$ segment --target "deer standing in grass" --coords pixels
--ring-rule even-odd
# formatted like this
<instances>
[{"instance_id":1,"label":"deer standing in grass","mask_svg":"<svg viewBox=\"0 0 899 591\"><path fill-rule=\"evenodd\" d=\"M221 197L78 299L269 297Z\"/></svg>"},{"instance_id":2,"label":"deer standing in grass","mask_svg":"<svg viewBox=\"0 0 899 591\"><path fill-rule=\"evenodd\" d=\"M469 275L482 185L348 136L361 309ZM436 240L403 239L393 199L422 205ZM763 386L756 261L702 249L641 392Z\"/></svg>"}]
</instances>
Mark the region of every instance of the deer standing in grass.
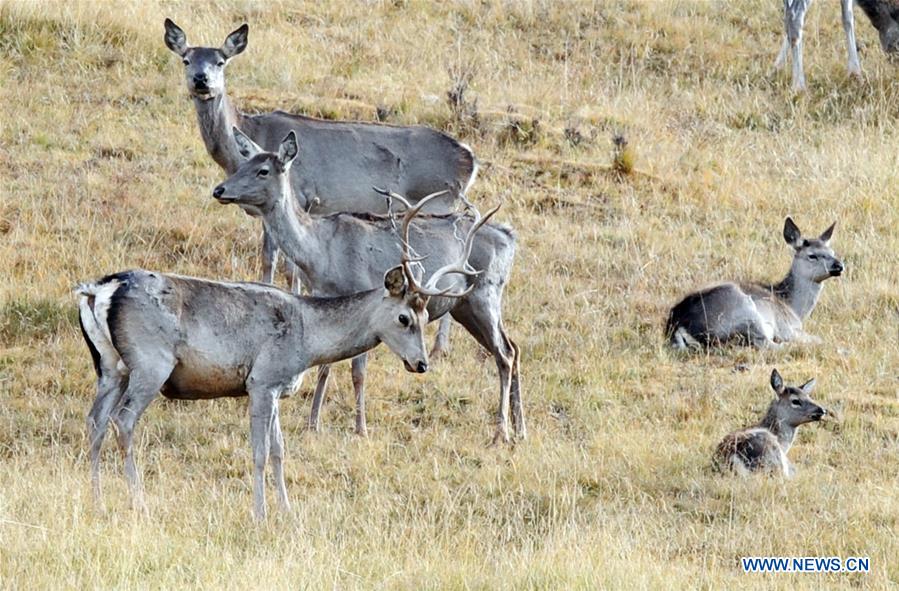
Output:
<instances>
[{"instance_id":1,"label":"deer standing in grass","mask_svg":"<svg viewBox=\"0 0 899 591\"><path fill-rule=\"evenodd\" d=\"M776 395L763 418L757 425L729 434L717 447L714 460L718 469L730 469L742 475L752 472L769 470L789 478L795 471L787 457L799 426L806 423L820 421L827 413L826 409L809 397L815 386L814 378L799 387L785 386L779 372L774 368L769 382Z\"/></svg>"},{"instance_id":2,"label":"deer standing in grass","mask_svg":"<svg viewBox=\"0 0 899 591\"><path fill-rule=\"evenodd\" d=\"M96 397L88 417L92 482L96 499L101 499L99 461L102 443L110 418L116 426L118 444L124 456L125 475L136 505L143 505L140 478L134 461L132 445L135 424L159 391L168 398L190 400L248 396L250 407L250 434L254 465L254 515L258 520L265 517L264 471L267 458L271 460L280 505L289 508L282 463L284 450L279 418L279 396L296 388L307 368L357 356L383 342L402 359L407 371L426 372L429 363L422 330L428 319L427 305L433 285L419 286L406 258L402 264L385 272L381 285L355 294L332 298L300 297L265 284L220 282L140 270L117 273L78 287L81 330L93 358L98 379ZM466 265L464 257L434 274L435 278ZM468 254L472 237L486 220L472 224L462 256ZM438 292L445 303L463 295L450 288ZM410 210L405 218L413 217L418 210Z\"/></svg>"},{"instance_id":3,"label":"deer standing in grass","mask_svg":"<svg viewBox=\"0 0 899 591\"><path fill-rule=\"evenodd\" d=\"M225 69L230 60L244 51L248 44L248 27L246 23L228 35L221 47L188 47L185 32L169 19L165 19L165 45L181 58L185 67L186 85L196 108L201 135L208 152L228 175L233 175L242 161L231 128L237 127L257 144L275 152L281 140L292 129L303 139L299 156L300 165L293 167L290 178L294 197L300 207L314 214L342 212L386 213L385 200L372 187L385 187L402 194L413 204L433 192L446 191L441 197L430 202L429 210L448 212L462 199L477 177L478 165L471 148L448 135L425 126L395 126L364 122L323 120L279 111L253 115L243 113L233 105L225 89ZM262 282L272 283L278 255L277 242L264 229L262 253L263 265ZM432 355L437 358L449 348L450 321L448 317L440 326ZM296 278L291 276L292 289L297 289Z\"/></svg>"},{"instance_id":4,"label":"deer standing in grass","mask_svg":"<svg viewBox=\"0 0 899 591\"><path fill-rule=\"evenodd\" d=\"M306 285L317 295L338 295L370 288L391 262L402 256L402 244L414 244L418 261L427 276L432 274L449 260L468 260L471 267L459 267L443 277L444 284L429 291L428 313L431 321L450 313L495 358L500 379L500 401L494 443L509 440L508 418L510 403L515 433L524 439L525 431L519 375L519 348L507 335L502 322L502 295L510 275L515 252L515 238L511 228L498 224L487 224L469 242L459 239L464 230L478 225L479 216L471 217L460 213L426 215L404 219L401 237L391 217L368 214L339 213L326 216L311 216L296 205L289 173L291 164L302 157L294 130L289 132L275 153L265 151L239 130L235 129L233 133L245 160L234 174L214 189L213 195L221 204L237 204L250 214L261 218L266 230L300 271ZM357 402L356 432L365 435L364 380L367 357L363 354L353 360L353 380ZM330 370L322 368L314 396L310 427L318 430L320 410ZM464 290L465 296L449 299L440 296L443 289ZM416 212L427 202L423 199L411 208ZM471 257L459 256L468 249Z\"/></svg>"},{"instance_id":5,"label":"deer standing in grass","mask_svg":"<svg viewBox=\"0 0 899 591\"><path fill-rule=\"evenodd\" d=\"M775 63L775 68L780 69L785 65L788 55L792 57L792 87L794 91L804 91L806 87L802 56L802 41L804 20L812 0L784 0L784 23L785 33L783 42ZM895 0L855 0L878 32L883 51L892 57L899 53L899 4ZM853 0L840 0L842 11L842 21L847 42L848 56L848 73L852 76L861 77L861 70L854 27Z\"/></svg>"},{"instance_id":6,"label":"deer standing in grass","mask_svg":"<svg viewBox=\"0 0 899 591\"><path fill-rule=\"evenodd\" d=\"M787 216L782 237L795 250L789 274L776 285L724 283L690 294L672 308L668 318L666 330L672 346L679 349L735 342L747 343L759 348L777 348L787 341L818 343L818 338L804 332L801 325L815 307L824 281L842 274L844 267L830 246L835 223L816 238L804 239L799 229L791 218Z\"/></svg>"}]
</instances>

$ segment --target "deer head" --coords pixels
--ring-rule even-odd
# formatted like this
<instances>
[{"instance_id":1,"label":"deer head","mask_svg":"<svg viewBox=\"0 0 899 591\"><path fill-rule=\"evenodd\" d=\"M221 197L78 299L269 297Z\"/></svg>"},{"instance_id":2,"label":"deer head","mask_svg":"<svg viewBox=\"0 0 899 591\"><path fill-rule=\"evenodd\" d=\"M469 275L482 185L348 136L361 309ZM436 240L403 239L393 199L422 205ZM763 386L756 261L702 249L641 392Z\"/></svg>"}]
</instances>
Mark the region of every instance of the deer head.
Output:
<instances>
[{"instance_id":1,"label":"deer head","mask_svg":"<svg viewBox=\"0 0 899 591\"><path fill-rule=\"evenodd\" d=\"M836 256L829 244L835 227L835 223L828 228L817 238L804 238L799 229L790 217L786 217L783 232L784 239L794 250L794 257L792 265L792 272L795 277L819 283L831 277L841 276L845 266Z\"/></svg>"},{"instance_id":2,"label":"deer head","mask_svg":"<svg viewBox=\"0 0 899 591\"><path fill-rule=\"evenodd\" d=\"M187 88L192 96L201 100L208 100L224 93L225 88L224 75L225 68L230 59L244 51L248 43L248 25L244 24L228 35L221 47L188 47L185 32L167 17L164 22L165 32L164 40L167 47L181 58L184 65Z\"/></svg>"}]
</instances>

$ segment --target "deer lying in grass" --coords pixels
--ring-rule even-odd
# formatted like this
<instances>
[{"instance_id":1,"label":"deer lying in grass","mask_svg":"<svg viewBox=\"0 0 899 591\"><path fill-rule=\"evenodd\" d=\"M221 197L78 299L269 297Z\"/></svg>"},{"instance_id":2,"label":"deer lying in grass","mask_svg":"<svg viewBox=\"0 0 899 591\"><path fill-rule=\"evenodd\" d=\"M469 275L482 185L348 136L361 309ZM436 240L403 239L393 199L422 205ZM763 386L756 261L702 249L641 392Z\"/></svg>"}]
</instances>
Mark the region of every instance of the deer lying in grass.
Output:
<instances>
[{"instance_id":1,"label":"deer lying in grass","mask_svg":"<svg viewBox=\"0 0 899 591\"><path fill-rule=\"evenodd\" d=\"M819 238L805 239L791 218L786 217L783 233L784 239L795 251L789 274L777 285L723 283L689 295L673 307L668 317L666 330L672 346L681 349L691 346L706 346L735 341L746 342L760 348L778 348L786 341L819 342L819 338L806 334L802 329L802 323L816 306L823 280L841 275L845 267L829 246L835 225L831 225Z\"/></svg>"},{"instance_id":2,"label":"deer lying in grass","mask_svg":"<svg viewBox=\"0 0 899 591\"><path fill-rule=\"evenodd\" d=\"M267 457L271 459L280 505L289 507L282 466L283 449L278 402L282 393L295 389L307 368L357 356L383 342L402 359L408 371L425 372L429 366L422 330L429 318L426 308L433 285L419 286L406 262L384 273L382 286L337 298L298 297L268 285L253 283L227 283L139 270L117 273L80 287L80 323L98 375L96 397L88 417L92 479L95 496L100 499L99 454L110 417L117 428L117 440L125 459L125 475L136 504L142 504L140 481L133 457L132 443L135 424L159 391L168 398L191 400L241 396L249 396L251 437L254 462L254 515L261 520L265 515L264 470ZM451 287L440 291L440 301L449 302L463 295ZM446 274L467 262L462 258ZM471 226L472 236L484 221ZM405 217L412 218L418 210L410 210Z\"/></svg>"},{"instance_id":3,"label":"deer lying in grass","mask_svg":"<svg viewBox=\"0 0 899 591\"><path fill-rule=\"evenodd\" d=\"M414 244L417 258L426 275L439 278L435 270L453 259L469 260L474 273L460 267L445 276L444 289L464 290L465 296L453 299L442 298L435 283L428 306L429 318L433 320L449 313L495 358L500 379L500 403L494 442L509 440L508 419L510 400L516 434L523 439L525 431L519 379L519 348L506 334L502 320L502 294L510 275L515 251L515 236L510 228L497 224L489 224L463 242L458 234L478 225L477 209L473 219L463 214L438 214L404 219L401 237L391 217L343 213L312 217L296 205L288 177L291 164L298 156L297 136L293 131L289 132L275 153L265 151L236 128L234 135L246 160L233 175L214 189L213 196L222 204L237 204L250 214L261 218L268 232L299 269L307 286L317 295L333 296L370 288L388 265L404 254L401 245ZM353 359L353 379L357 402L356 431L365 435L364 382L366 355ZM313 401L310 428L318 429L320 408L327 382L328 370L324 369L320 374ZM430 196L413 206L415 212L436 196ZM467 250L471 251L470 257L459 257Z\"/></svg>"},{"instance_id":4,"label":"deer lying in grass","mask_svg":"<svg viewBox=\"0 0 899 591\"><path fill-rule=\"evenodd\" d=\"M802 58L802 39L805 16L812 0L784 0L784 21L785 33L783 42L775 63L775 69L781 69L785 64L789 53L792 53L792 87L794 91L803 91L806 87ZM882 48L888 55L895 56L899 51L899 4L889 0L855 0L878 32ZM842 9L842 20L847 42L848 54L848 73L852 76L861 76L861 68L858 56L854 25L853 0L840 0Z\"/></svg>"},{"instance_id":5,"label":"deer lying in grass","mask_svg":"<svg viewBox=\"0 0 899 591\"><path fill-rule=\"evenodd\" d=\"M244 51L248 44L248 27L246 23L231 33L220 48L188 46L185 33L171 19L165 19L165 40L167 47L184 60L187 87L196 108L202 138L210 155L230 175L234 174L242 160L230 130L236 126L257 144L274 152L288 131L294 130L303 140L299 154L300 165L294 166L290 176L293 193L300 207L314 214L341 212L386 213L385 200L371 188L385 187L398 192L414 203L430 193L446 190L445 194L431 202L429 211L450 211L469 189L476 178L478 166L472 151L468 146L439 131L421 126L393 126L374 123L324 120L277 111L255 115L244 114L233 105L225 90L225 67L231 59ZM278 254L277 243L264 230L262 282L272 283ZM448 316L441 326L432 354L437 357L449 349L450 322ZM292 288L297 289L295 277L291 277Z\"/></svg>"},{"instance_id":6,"label":"deer lying in grass","mask_svg":"<svg viewBox=\"0 0 899 591\"><path fill-rule=\"evenodd\" d=\"M771 373L770 383L776 394L764 417L757 425L729 434L717 447L714 460L716 467L720 470L730 469L742 475L746 475L751 472L769 470L790 478L794 471L787 454L795 438L796 430L800 425L821 420L828 413L825 409L809 397L814 388L815 382L814 378L799 387L785 386L779 372L775 369Z\"/></svg>"}]
</instances>

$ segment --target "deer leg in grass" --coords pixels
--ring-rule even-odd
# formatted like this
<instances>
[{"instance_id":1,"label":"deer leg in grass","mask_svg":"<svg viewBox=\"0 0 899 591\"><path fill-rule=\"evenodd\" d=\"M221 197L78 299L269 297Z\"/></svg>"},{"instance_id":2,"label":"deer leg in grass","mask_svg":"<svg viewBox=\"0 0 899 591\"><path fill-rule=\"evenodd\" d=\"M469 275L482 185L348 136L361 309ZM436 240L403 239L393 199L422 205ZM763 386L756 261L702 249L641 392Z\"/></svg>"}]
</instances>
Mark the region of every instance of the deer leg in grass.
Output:
<instances>
[{"instance_id":1,"label":"deer leg in grass","mask_svg":"<svg viewBox=\"0 0 899 591\"><path fill-rule=\"evenodd\" d=\"M515 433L517 439L524 440L527 436L527 432L525 423L523 406L521 396L520 373L520 349L516 343L510 339L508 340L513 352L512 371L510 387L510 401L513 426Z\"/></svg>"},{"instance_id":2,"label":"deer leg in grass","mask_svg":"<svg viewBox=\"0 0 899 591\"><path fill-rule=\"evenodd\" d=\"M280 506L283 511L290 511L290 505L287 493L283 469L284 445L284 440L280 425L279 400L275 400L273 404L273 417L270 438L271 445L269 457L271 463Z\"/></svg>"},{"instance_id":3,"label":"deer leg in grass","mask_svg":"<svg viewBox=\"0 0 899 591\"><path fill-rule=\"evenodd\" d=\"M253 486L254 504L254 518L258 521L263 521L266 515L265 484L265 478L264 474L266 461L270 453L273 422L277 420L277 415L275 411L276 400L279 392L275 390L260 388L250 392L250 421L251 443L254 466L254 482Z\"/></svg>"},{"instance_id":4,"label":"deer leg in grass","mask_svg":"<svg viewBox=\"0 0 899 591\"><path fill-rule=\"evenodd\" d=\"M129 378L129 383L111 417L117 429L117 441L124 458L124 474L131 494L134 507L138 509L144 509L141 481L134 459L133 448L133 436L136 423L157 394L170 375L175 364L170 360L160 361L149 367L139 367L132 369Z\"/></svg>"},{"instance_id":5,"label":"deer leg in grass","mask_svg":"<svg viewBox=\"0 0 899 591\"><path fill-rule=\"evenodd\" d=\"M439 326L434 345L429 355L432 361L448 354L450 350L450 338L452 319L450 315L446 313L439 321Z\"/></svg>"},{"instance_id":6,"label":"deer leg in grass","mask_svg":"<svg viewBox=\"0 0 899 591\"><path fill-rule=\"evenodd\" d=\"M356 434L364 437L367 436L366 414L365 407L365 375L367 363L367 354L364 353L352 359L352 378L356 403L355 430Z\"/></svg>"},{"instance_id":7,"label":"deer leg in grass","mask_svg":"<svg viewBox=\"0 0 899 591\"><path fill-rule=\"evenodd\" d=\"M848 60L848 72L850 76L861 77L861 69L857 49L857 45L854 28L854 21L853 8L854 0L841 0L842 16L842 21L847 42Z\"/></svg>"},{"instance_id":8,"label":"deer leg in grass","mask_svg":"<svg viewBox=\"0 0 899 591\"><path fill-rule=\"evenodd\" d=\"M500 399L497 417L497 425L491 445L510 442L508 423L509 419L510 393L514 353L509 340L502 328L502 322L491 303L471 293L468 299L461 301L453 311L453 318L463 325L470 334L492 354L496 362L500 380Z\"/></svg>"},{"instance_id":9,"label":"deer leg in grass","mask_svg":"<svg viewBox=\"0 0 899 591\"><path fill-rule=\"evenodd\" d=\"M95 502L100 503L101 499L100 471L99 466L100 454L110 415L114 406L118 401L123 391L123 387L120 376L109 377L105 375L98 380L96 397L88 416L87 422L90 444L90 461L92 486Z\"/></svg>"},{"instance_id":10,"label":"deer leg in grass","mask_svg":"<svg viewBox=\"0 0 899 591\"><path fill-rule=\"evenodd\" d=\"M262 260L262 264L263 268L262 273L261 282L270 284L274 284L274 274L277 264L279 251L276 240L267 229L263 227Z\"/></svg>"},{"instance_id":11,"label":"deer leg in grass","mask_svg":"<svg viewBox=\"0 0 899 591\"><path fill-rule=\"evenodd\" d=\"M318 377L313 397L310 415L307 425L310 431L320 432L320 415L328 383L331 368L330 364L318 366Z\"/></svg>"}]
</instances>

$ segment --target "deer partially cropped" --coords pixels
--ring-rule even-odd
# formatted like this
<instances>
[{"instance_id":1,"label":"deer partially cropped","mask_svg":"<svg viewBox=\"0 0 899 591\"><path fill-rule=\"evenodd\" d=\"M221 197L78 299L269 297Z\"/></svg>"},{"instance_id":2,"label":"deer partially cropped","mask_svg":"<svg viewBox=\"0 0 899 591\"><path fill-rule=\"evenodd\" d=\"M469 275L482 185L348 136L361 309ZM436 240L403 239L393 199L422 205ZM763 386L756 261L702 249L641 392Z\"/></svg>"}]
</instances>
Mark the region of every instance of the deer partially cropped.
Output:
<instances>
[{"instance_id":1,"label":"deer partially cropped","mask_svg":"<svg viewBox=\"0 0 899 591\"><path fill-rule=\"evenodd\" d=\"M803 91L806 87L802 57L802 39L805 16L813 0L784 0L784 21L785 33L783 42L775 62L775 69L781 69L785 64L789 54L792 58L792 87L794 91ZM899 53L899 3L888 0L855 0L878 32L883 51L893 57ZM852 76L860 76L861 72L854 27L853 0L840 0L842 11L842 21L846 37L848 53L848 73Z\"/></svg>"},{"instance_id":2,"label":"deer partially cropped","mask_svg":"<svg viewBox=\"0 0 899 591\"><path fill-rule=\"evenodd\" d=\"M720 443L715 452L714 463L719 470L732 470L742 475L758 471L772 471L789 479L795 471L786 456L795 438L797 429L800 425L821 420L827 413L826 409L809 397L815 386L814 378L799 387L786 386L775 368L771 373L770 383L776 395L763 418L756 426L743 429L730 434Z\"/></svg>"},{"instance_id":3,"label":"deer partially cropped","mask_svg":"<svg viewBox=\"0 0 899 591\"><path fill-rule=\"evenodd\" d=\"M134 426L159 391L168 398L189 400L249 396L250 431L254 465L254 515L258 520L265 517L264 471L267 458L271 459L280 505L289 508L282 464L284 450L279 418L279 396L296 388L307 368L357 356L383 342L402 359L407 370L422 373L429 367L422 329L428 320L427 304L434 285L419 285L407 261L385 272L379 286L343 297L300 297L265 284L220 282L140 270L118 273L79 287L80 322L98 377L96 396L88 417L92 482L96 499L100 499L99 456L110 418L116 425L118 444L124 456L125 475L136 505L142 505L142 491L132 449ZM449 302L463 295L452 288L440 291L440 301ZM469 231L472 236L484 222L473 224ZM452 263L452 269L464 266L464 258Z\"/></svg>"},{"instance_id":4,"label":"deer partially cropped","mask_svg":"<svg viewBox=\"0 0 899 591\"><path fill-rule=\"evenodd\" d=\"M324 120L278 111L254 115L246 115L233 105L225 90L225 69L230 60L244 51L248 44L248 26L244 24L227 36L221 47L190 47L183 30L166 18L164 39L167 47L181 58L185 67L186 85L195 105L202 137L208 152L229 176L234 174L242 161L231 131L235 126L260 146L274 152L287 133L293 129L303 140L297 166L293 167L290 177L293 193L300 207L314 214L341 212L386 213L385 201L372 187L384 187L404 195L412 204L431 193L446 190L445 194L430 203L429 210L448 212L462 199L476 178L478 166L471 148L448 135L425 126L396 126L362 122ZM264 230L262 282L272 283L278 255L277 243ZM441 326L432 354L436 357L448 349L450 326L448 318ZM292 287L296 288L295 278L291 278Z\"/></svg>"},{"instance_id":5,"label":"deer partially cropped","mask_svg":"<svg viewBox=\"0 0 899 591\"><path fill-rule=\"evenodd\" d=\"M294 130L288 133L275 153L265 151L236 128L233 134L246 160L233 175L214 189L213 195L221 204L237 204L250 214L261 218L268 232L299 269L307 286L317 295L338 295L370 288L389 265L403 254L402 244L412 244L426 277L453 259L468 260L476 275L461 268L444 277L443 289L465 290L465 296L453 299L442 298L437 292L429 301L428 311L431 321L449 313L495 358L500 378L500 401L494 442L509 440L508 417L510 403L516 434L523 439L525 431L519 379L519 348L507 335L502 322L502 295L510 275L515 252L515 238L511 229L501 224L487 224L468 242L461 239L467 229L477 225L479 218L457 213L427 215L404 219L402 237L391 216L339 213L326 216L311 216L296 205L292 185L288 180L291 164L301 157ZM357 402L356 431L365 435L364 382L366 355L353 359L353 380ZM327 383L328 369L321 370L314 397L310 426L318 429L320 408ZM471 250L470 257L460 257L466 248ZM412 207L415 212L424 204L423 200Z\"/></svg>"},{"instance_id":6,"label":"deer partially cropped","mask_svg":"<svg viewBox=\"0 0 899 591\"><path fill-rule=\"evenodd\" d=\"M845 268L829 245L836 224L832 225L817 238L804 238L792 218L786 217L783 233L784 240L795 250L789 274L776 285L724 283L690 294L672 308L667 321L666 331L672 346L681 349L737 342L763 348L777 348L789 341L816 343L819 339L802 331L802 324L816 306L824 280L842 275Z\"/></svg>"}]
</instances>

